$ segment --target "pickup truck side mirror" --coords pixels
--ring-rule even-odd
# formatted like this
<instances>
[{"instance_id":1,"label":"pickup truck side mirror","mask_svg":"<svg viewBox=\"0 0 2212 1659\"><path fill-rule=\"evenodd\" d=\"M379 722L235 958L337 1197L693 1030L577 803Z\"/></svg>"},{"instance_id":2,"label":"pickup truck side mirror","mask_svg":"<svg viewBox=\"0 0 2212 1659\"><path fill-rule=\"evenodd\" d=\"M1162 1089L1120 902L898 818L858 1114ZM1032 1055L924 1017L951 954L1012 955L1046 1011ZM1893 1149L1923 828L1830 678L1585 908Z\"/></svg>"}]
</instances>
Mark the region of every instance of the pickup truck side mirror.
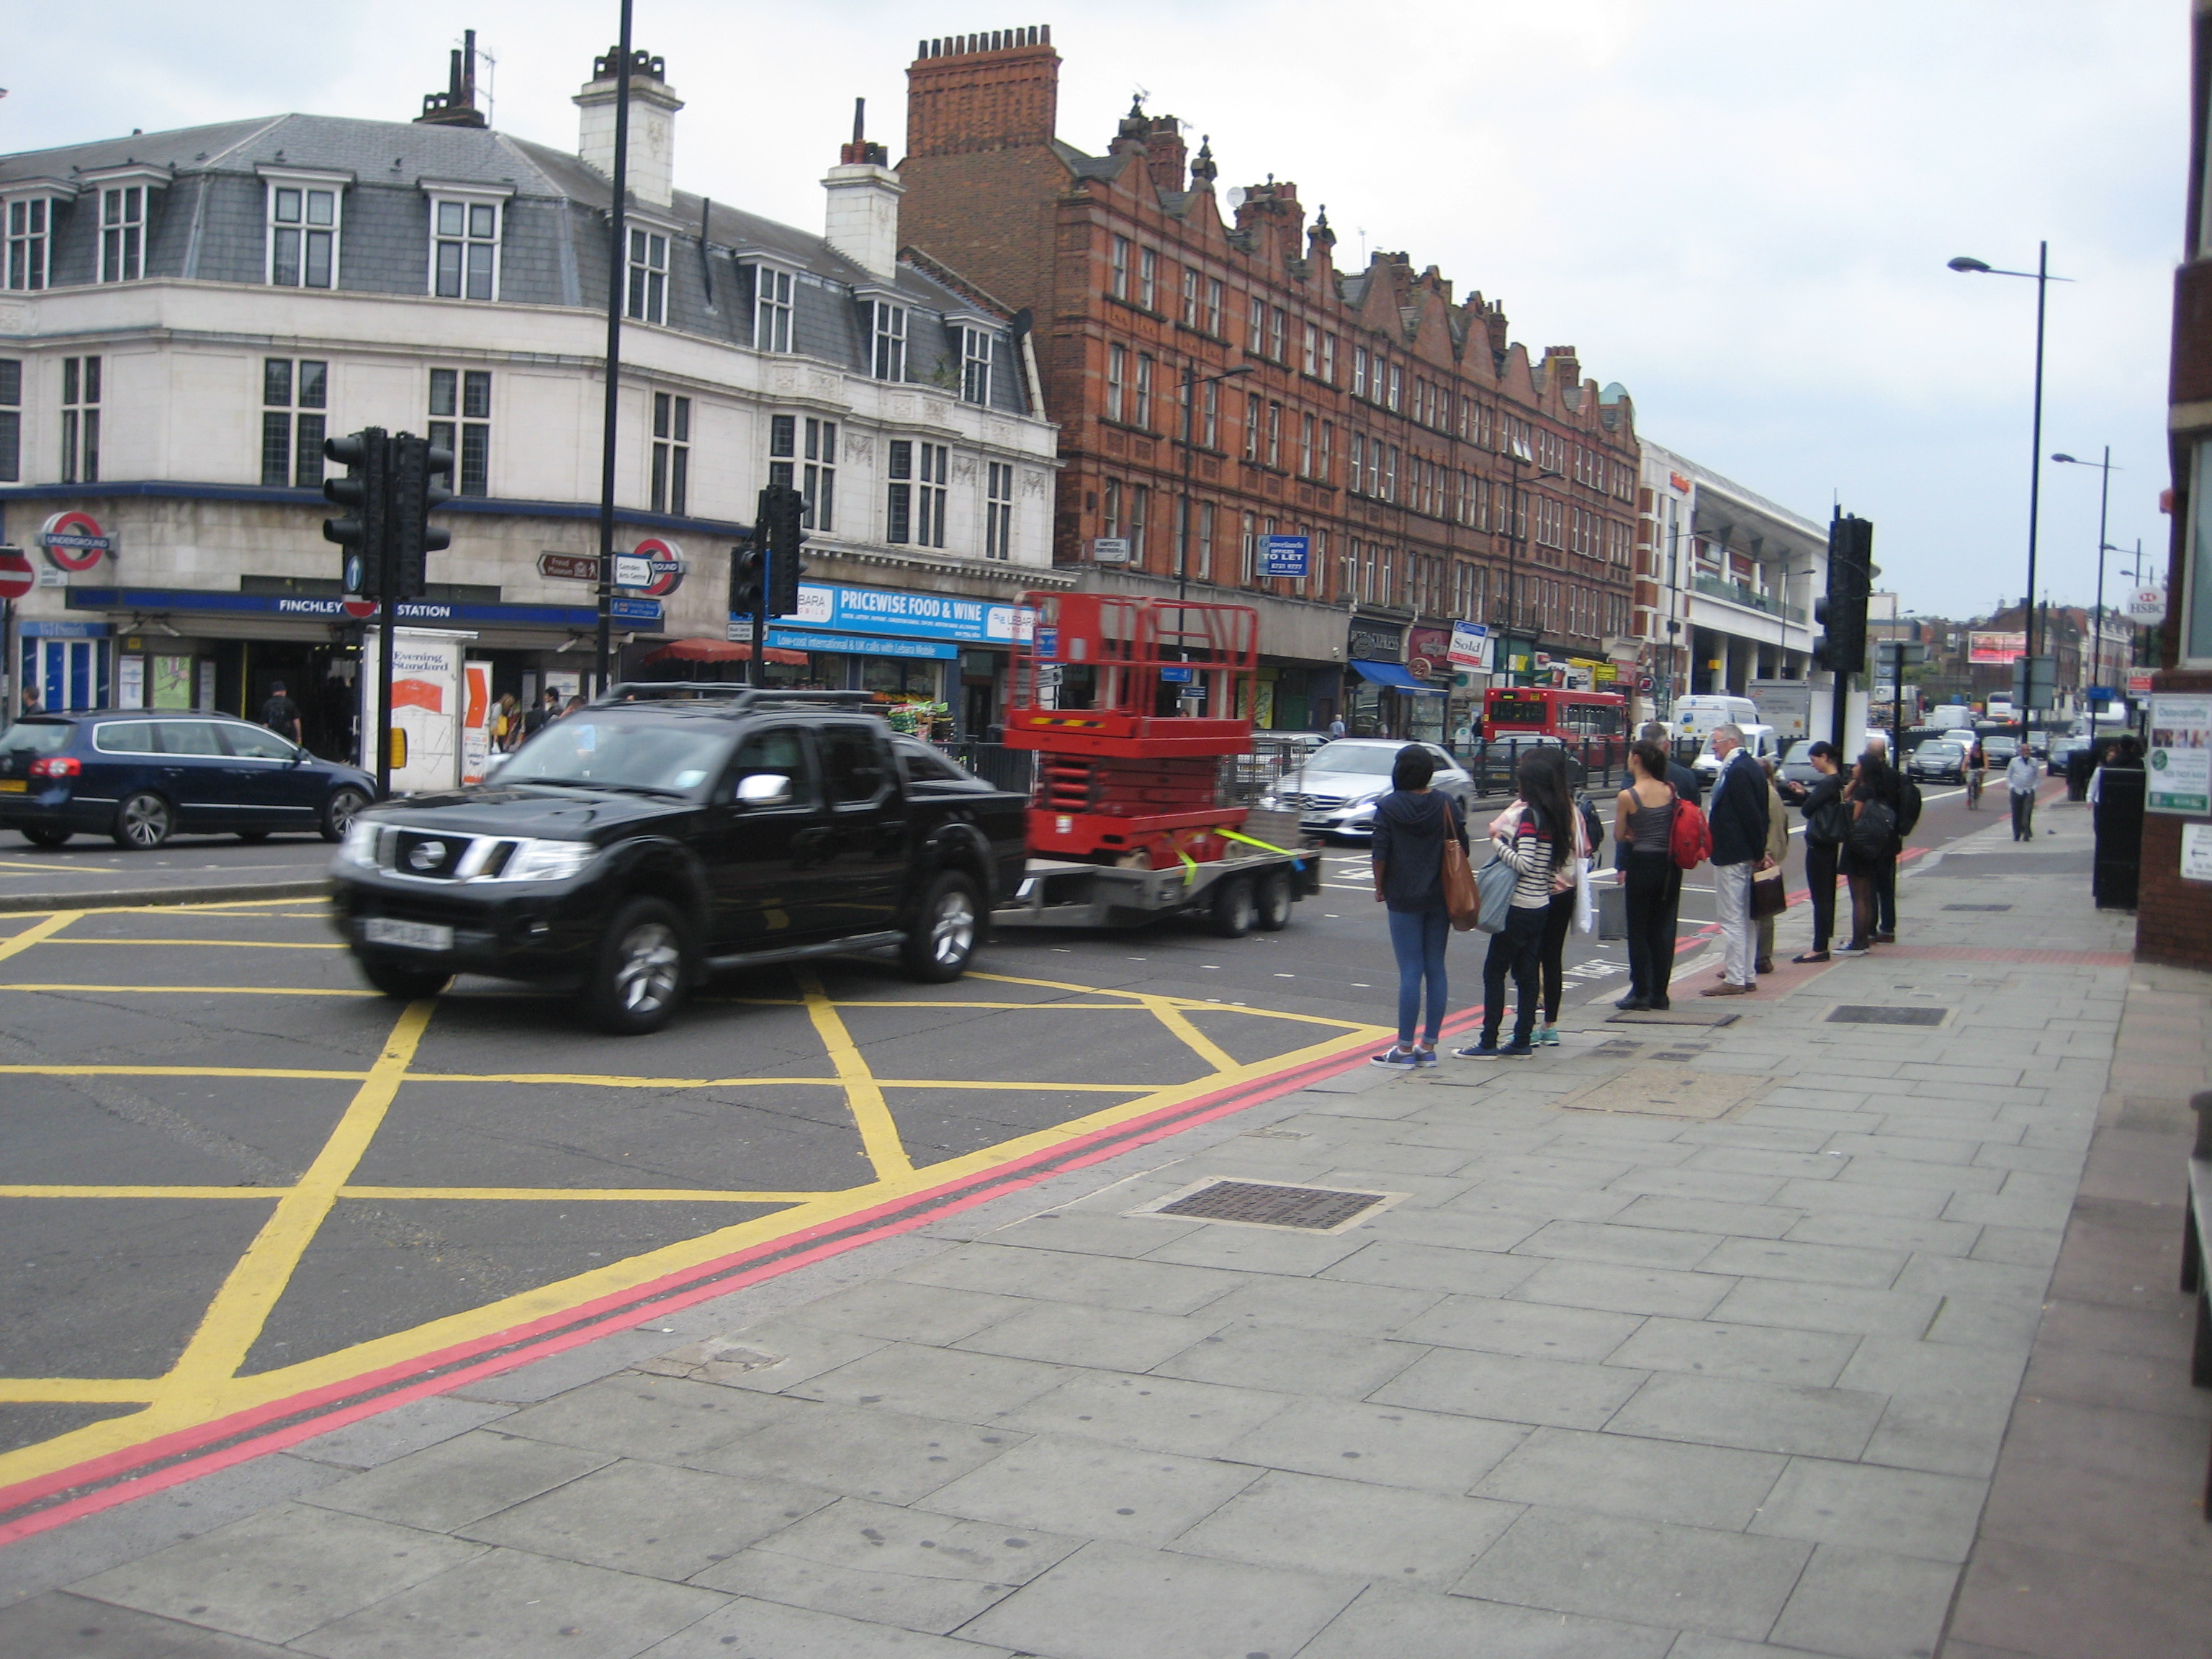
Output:
<instances>
[{"instance_id":1,"label":"pickup truck side mirror","mask_svg":"<svg viewBox=\"0 0 2212 1659\"><path fill-rule=\"evenodd\" d=\"M792 781L788 776L776 772L748 775L738 781L735 798L737 804L743 807L759 808L790 805L793 798Z\"/></svg>"}]
</instances>

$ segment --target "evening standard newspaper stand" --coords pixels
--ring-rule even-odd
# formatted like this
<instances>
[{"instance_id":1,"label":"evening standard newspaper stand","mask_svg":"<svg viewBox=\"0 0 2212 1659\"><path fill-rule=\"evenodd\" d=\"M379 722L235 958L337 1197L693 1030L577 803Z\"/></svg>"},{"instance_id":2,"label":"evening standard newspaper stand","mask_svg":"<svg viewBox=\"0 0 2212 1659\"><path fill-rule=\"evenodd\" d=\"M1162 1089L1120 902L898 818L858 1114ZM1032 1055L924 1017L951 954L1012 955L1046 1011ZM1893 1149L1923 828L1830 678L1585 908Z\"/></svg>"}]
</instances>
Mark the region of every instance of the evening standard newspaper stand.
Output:
<instances>
[{"instance_id":1,"label":"evening standard newspaper stand","mask_svg":"<svg viewBox=\"0 0 2212 1659\"><path fill-rule=\"evenodd\" d=\"M1252 747L1251 706L1256 671L1257 613L1249 607L1077 593L1029 594L1024 601L1036 617L1028 640L1016 641L1004 742L1038 755L1029 821L1030 863L1013 902L994 919L1006 925L1128 926L1176 913L1202 915L1224 938L1286 926L1295 900L1319 890L1320 858L1299 842L1295 813L1257 811L1231 800L1228 775Z\"/></svg>"}]
</instances>

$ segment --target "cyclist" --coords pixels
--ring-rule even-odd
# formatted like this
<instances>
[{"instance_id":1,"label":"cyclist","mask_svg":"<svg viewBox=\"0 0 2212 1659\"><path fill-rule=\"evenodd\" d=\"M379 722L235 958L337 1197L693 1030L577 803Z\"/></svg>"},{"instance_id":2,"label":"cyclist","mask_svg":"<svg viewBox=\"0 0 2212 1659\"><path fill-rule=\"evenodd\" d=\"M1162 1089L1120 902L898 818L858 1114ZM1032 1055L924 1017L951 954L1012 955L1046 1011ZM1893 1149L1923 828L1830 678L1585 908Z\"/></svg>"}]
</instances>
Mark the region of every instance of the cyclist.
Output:
<instances>
[{"instance_id":1,"label":"cyclist","mask_svg":"<svg viewBox=\"0 0 2212 1659\"><path fill-rule=\"evenodd\" d=\"M1971 738L1964 766L1966 804L1969 810L1978 810L1983 787L1986 758L1980 737L1978 732Z\"/></svg>"}]
</instances>

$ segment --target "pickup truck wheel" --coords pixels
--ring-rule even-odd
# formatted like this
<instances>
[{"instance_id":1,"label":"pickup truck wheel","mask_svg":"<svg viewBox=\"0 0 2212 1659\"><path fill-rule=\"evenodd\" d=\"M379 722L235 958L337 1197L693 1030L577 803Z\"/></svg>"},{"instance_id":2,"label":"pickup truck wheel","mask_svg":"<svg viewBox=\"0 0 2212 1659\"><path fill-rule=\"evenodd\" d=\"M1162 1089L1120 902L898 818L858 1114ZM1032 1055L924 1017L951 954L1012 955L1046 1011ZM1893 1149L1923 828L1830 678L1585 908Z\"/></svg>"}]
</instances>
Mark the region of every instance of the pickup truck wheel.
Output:
<instances>
[{"instance_id":1,"label":"pickup truck wheel","mask_svg":"<svg viewBox=\"0 0 2212 1659\"><path fill-rule=\"evenodd\" d=\"M1284 869L1271 872L1259 878L1256 891L1256 925L1262 931L1273 932L1282 931L1291 921L1294 901L1290 871Z\"/></svg>"},{"instance_id":2,"label":"pickup truck wheel","mask_svg":"<svg viewBox=\"0 0 2212 1659\"><path fill-rule=\"evenodd\" d=\"M924 982L948 982L963 975L972 957L979 932L979 908L975 884L966 875L949 872L940 874L927 889L901 952L903 967L909 976Z\"/></svg>"},{"instance_id":3,"label":"pickup truck wheel","mask_svg":"<svg viewBox=\"0 0 2212 1659\"><path fill-rule=\"evenodd\" d=\"M619 908L604 939L586 987L586 1001L592 1018L603 1029L617 1035L643 1035L659 1030L673 1014L690 977L690 951L682 919L672 907L657 898L637 898Z\"/></svg>"},{"instance_id":4,"label":"pickup truck wheel","mask_svg":"<svg viewBox=\"0 0 2212 1659\"><path fill-rule=\"evenodd\" d=\"M373 988L387 996L410 1001L435 997L447 983L451 975L441 970L410 967L385 961L363 959L358 963Z\"/></svg>"},{"instance_id":5,"label":"pickup truck wheel","mask_svg":"<svg viewBox=\"0 0 2212 1659\"><path fill-rule=\"evenodd\" d=\"M1254 926L1256 908L1252 885L1249 878L1241 876L1224 878L1215 888L1209 915L1211 928L1218 936L1228 939L1242 938L1249 933Z\"/></svg>"}]
</instances>

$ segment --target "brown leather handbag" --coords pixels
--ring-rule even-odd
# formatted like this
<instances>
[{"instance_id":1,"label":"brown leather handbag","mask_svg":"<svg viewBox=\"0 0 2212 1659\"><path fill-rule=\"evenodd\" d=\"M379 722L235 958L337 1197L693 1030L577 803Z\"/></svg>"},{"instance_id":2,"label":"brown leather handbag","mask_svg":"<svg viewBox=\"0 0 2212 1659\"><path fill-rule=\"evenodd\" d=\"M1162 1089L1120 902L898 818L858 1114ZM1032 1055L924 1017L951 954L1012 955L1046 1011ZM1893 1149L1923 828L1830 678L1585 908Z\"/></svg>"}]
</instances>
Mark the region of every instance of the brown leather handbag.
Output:
<instances>
[{"instance_id":1,"label":"brown leather handbag","mask_svg":"<svg viewBox=\"0 0 2212 1659\"><path fill-rule=\"evenodd\" d=\"M1460 844L1452 803L1448 798L1444 804L1447 821L1442 857L1442 884L1445 907L1454 930L1468 931L1475 927L1480 909L1480 893L1465 850Z\"/></svg>"}]
</instances>

